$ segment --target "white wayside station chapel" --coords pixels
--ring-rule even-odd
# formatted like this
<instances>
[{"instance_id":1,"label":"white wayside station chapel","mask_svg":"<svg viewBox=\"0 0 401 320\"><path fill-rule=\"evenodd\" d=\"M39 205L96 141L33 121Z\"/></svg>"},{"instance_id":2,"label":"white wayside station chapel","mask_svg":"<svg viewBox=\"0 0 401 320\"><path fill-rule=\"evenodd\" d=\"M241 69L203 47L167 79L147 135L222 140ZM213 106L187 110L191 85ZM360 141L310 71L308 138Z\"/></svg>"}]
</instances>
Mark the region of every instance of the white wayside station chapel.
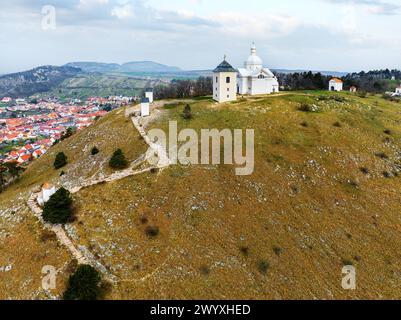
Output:
<instances>
[{"instance_id":1,"label":"white wayside station chapel","mask_svg":"<svg viewBox=\"0 0 401 320\"><path fill-rule=\"evenodd\" d=\"M145 91L145 97L149 99L149 103L153 103L154 99L154 95L153 90L152 88L146 88Z\"/></svg>"},{"instance_id":2,"label":"white wayside station chapel","mask_svg":"<svg viewBox=\"0 0 401 320\"><path fill-rule=\"evenodd\" d=\"M150 103L149 98L145 98L147 97L141 99L141 104L140 108L141 116L144 117L150 116Z\"/></svg>"},{"instance_id":3,"label":"white wayside station chapel","mask_svg":"<svg viewBox=\"0 0 401 320\"><path fill-rule=\"evenodd\" d=\"M223 62L214 70L213 81L213 99L219 102L224 102L236 100L236 94L247 95L254 95L269 94L279 92L279 83L277 77L268 69L263 67L263 62L261 58L256 55L256 47L254 44L251 48L251 54L246 61L243 68L235 69L227 62L225 57Z\"/></svg>"},{"instance_id":4,"label":"white wayside station chapel","mask_svg":"<svg viewBox=\"0 0 401 320\"><path fill-rule=\"evenodd\" d=\"M236 101L237 77L237 70L232 67L226 60L226 57L224 57L224 61L213 71L213 97L216 101L221 102Z\"/></svg>"}]
</instances>

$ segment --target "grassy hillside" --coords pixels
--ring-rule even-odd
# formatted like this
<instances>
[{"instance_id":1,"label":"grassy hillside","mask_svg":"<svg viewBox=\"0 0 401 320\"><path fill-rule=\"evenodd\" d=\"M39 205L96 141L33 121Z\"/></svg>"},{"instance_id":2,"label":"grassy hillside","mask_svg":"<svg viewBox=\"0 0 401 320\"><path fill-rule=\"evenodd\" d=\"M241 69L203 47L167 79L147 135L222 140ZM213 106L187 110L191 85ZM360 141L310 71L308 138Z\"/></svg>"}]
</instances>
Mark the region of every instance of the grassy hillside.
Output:
<instances>
[{"instance_id":1,"label":"grassy hillside","mask_svg":"<svg viewBox=\"0 0 401 320\"><path fill-rule=\"evenodd\" d=\"M113 287L107 298L138 299L142 298L157 299L214 299L303 299L399 298L401 294L400 276L401 210L401 153L401 105L375 97L361 98L347 93L335 94L324 92L298 92L286 94L242 99L236 102L219 105L208 99L194 100L192 105L193 120L184 120L181 116L184 104L176 101L162 107L162 115L147 127L167 129L168 120L177 120L180 128L255 129L255 173L250 176L236 177L233 166L172 166L160 172L148 173L83 189L73 196L77 220L70 228L76 242L90 249L119 280ZM72 180L92 175L116 146L122 147L132 161L147 149L120 109L87 130L58 145L47 155L33 164L18 183L0 196L0 205L6 207L21 203L30 188L47 180L58 182L58 173L50 167L56 151L65 150L71 162L65 170L67 179ZM26 248L25 260L37 255L38 242L49 254L29 267L37 269L42 263L57 260L60 265L69 263L63 250L53 251L54 243L40 243L36 236L41 230L22 208L17 214L22 220L10 227L8 239L15 245ZM344 291L341 286L341 267L352 263L357 269L357 291ZM18 284L32 278L23 265L8 274L6 279ZM93 144L98 144L104 158L92 165L87 152ZM1 260L18 260L21 254L9 251ZM18 293L24 297L31 297L33 285ZM152 237L148 227L159 228L159 233ZM11 295L8 287L0 293L7 298ZM6 287L5 281L0 277L0 286ZM103 162L104 174L108 170Z\"/></svg>"}]
</instances>

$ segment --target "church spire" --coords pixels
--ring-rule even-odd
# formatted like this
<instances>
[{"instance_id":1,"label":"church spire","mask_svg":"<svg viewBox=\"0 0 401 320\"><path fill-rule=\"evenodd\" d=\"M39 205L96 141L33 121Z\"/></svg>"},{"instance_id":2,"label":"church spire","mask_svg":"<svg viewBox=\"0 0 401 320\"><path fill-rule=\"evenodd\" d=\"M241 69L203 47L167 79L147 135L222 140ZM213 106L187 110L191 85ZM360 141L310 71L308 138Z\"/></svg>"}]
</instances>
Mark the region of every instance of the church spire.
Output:
<instances>
[{"instance_id":1,"label":"church spire","mask_svg":"<svg viewBox=\"0 0 401 320\"><path fill-rule=\"evenodd\" d=\"M254 41L252 44L251 50L251 54L253 55L256 55L256 46Z\"/></svg>"}]
</instances>

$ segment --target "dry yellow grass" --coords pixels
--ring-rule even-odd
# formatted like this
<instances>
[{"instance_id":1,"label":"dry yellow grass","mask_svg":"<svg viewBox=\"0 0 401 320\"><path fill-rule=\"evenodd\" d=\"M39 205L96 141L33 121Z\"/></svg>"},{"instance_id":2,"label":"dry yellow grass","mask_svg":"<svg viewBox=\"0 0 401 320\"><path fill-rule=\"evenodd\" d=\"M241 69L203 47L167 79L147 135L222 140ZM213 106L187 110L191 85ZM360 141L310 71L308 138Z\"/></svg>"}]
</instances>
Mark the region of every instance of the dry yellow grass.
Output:
<instances>
[{"instance_id":1,"label":"dry yellow grass","mask_svg":"<svg viewBox=\"0 0 401 320\"><path fill-rule=\"evenodd\" d=\"M183 105L168 105L164 116L150 127L167 129L168 120L177 120L180 128L255 129L255 172L252 176L237 177L232 166L172 166L158 173L148 173L84 189L73 196L78 219L73 225L77 243L88 247L119 279L107 298L114 299L377 299L401 297L400 268L401 220L401 177L384 178L383 172L396 173L400 168L401 109L399 104L388 102L378 97L359 98L346 93L334 95L346 99L331 99L332 95L324 92L305 92L279 96L258 97L220 105L203 98L191 104L193 119L187 122L181 118ZM342 266L350 263L357 268L357 291L346 291L341 288ZM21 182L26 188L36 183L46 174L34 175L32 170ZM94 135L90 130L81 134L81 140L100 139L105 144L98 149L110 148L111 142ZM307 113L296 110L301 103L316 105L320 111ZM150 239L145 232L148 226L158 226L160 234ZM82 155L71 153L72 163L82 160ZM139 148L130 157L134 160L144 149ZM388 159L383 159L374 154L381 153L387 154ZM361 167L369 169L368 176L360 171ZM265 274L260 266L262 262L268 267ZM119 115L110 115L108 122ZM120 117L121 125L127 121ZM25 243L15 235L20 244ZM383 133L390 128L391 134Z\"/></svg>"}]
</instances>

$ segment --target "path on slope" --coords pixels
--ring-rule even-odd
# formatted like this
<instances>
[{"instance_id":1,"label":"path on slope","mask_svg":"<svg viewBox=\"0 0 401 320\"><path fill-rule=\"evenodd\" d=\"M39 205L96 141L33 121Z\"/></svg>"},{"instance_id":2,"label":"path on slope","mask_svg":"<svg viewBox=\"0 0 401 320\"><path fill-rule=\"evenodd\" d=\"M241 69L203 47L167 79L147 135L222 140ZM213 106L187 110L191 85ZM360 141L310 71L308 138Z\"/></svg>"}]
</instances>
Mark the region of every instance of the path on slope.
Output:
<instances>
[{"instance_id":1,"label":"path on slope","mask_svg":"<svg viewBox=\"0 0 401 320\"><path fill-rule=\"evenodd\" d=\"M138 159L127 169L115 173L102 179L90 180L76 187L74 187L69 190L71 194L77 193L84 188L102 183L115 181L123 179L127 177L136 175L151 171L153 169L162 169L170 165L170 161L164 148L151 140L147 134L141 122L141 118L138 116L132 116L132 123L149 147L148 151ZM79 264L89 264L104 274L105 278L112 282L116 282L117 278L106 269L89 251L82 247L77 248L67 234L63 225L54 225L46 223L42 217L43 210L39 206L36 200L39 194L36 192L32 192L27 202L30 209L45 229L54 232L58 240L70 253ZM146 161L155 156L157 156L157 164L144 169L136 170L135 169Z\"/></svg>"}]
</instances>

